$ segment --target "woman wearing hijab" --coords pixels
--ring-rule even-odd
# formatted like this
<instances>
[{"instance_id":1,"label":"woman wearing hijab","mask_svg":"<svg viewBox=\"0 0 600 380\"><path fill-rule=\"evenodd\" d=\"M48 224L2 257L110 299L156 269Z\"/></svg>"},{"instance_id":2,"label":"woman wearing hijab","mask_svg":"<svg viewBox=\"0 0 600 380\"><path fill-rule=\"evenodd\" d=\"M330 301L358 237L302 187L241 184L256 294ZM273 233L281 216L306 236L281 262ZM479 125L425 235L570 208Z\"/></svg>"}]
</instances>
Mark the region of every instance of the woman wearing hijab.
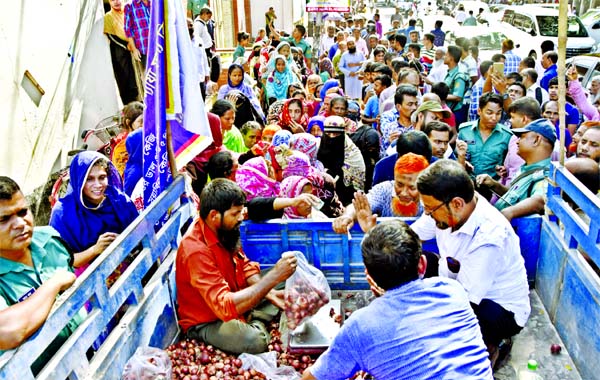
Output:
<instances>
[{"instance_id":1,"label":"woman wearing hijab","mask_svg":"<svg viewBox=\"0 0 600 380\"><path fill-rule=\"evenodd\" d=\"M266 143L270 144L272 141L275 134L276 133L282 129L276 124L269 124L263 129L262 133L261 140Z\"/></svg>"},{"instance_id":2,"label":"woman wearing hijab","mask_svg":"<svg viewBox=\"0 0 600 380\"><path fill-rule=\"evenodd\" d=\"M74 260L75 274L79 275L87 268L92 260L103 252L106 247L124 230L128 227L138 215L135 205L122 190L121 178L113 164L104 156L98 152L84 151L74 156L69 169L70 181L65 196L58 201L52 210L49 224L57 230L64 241L74 253Z\"/></svg>"},{"instance_id":3,"label":"woman wearing hijab","mask_svg":"<svg viewBox=\"0 0 600 380\"><path fill-rule=\"evenodd\" d=\"M275 70L268 76L266 83L266 92L269 103L271 103L277 100L282 100L287 99L287 91L290 84L299 82L297 77L292 72L284 57L280 55L274 57Z\"/></svg>"},{"instance_id":4,"label":"woman wearing hijab","mask_svg":"<svg viewBox=\"0 0 600 380\"><path fill-rule=\"evenodd\" d=\"M336 191L343 205L347 205L351 203L355 192L364 190L365 174L365 164L360 151L352 141L345 133L345 123L344 119L338 116L330 116L325 119L324 126L324 134L321 140L317 157L323 164L329 174L336 179Z\"/></svg>"},{"instance_id":5,"label":"woman wearing hijab","mask_svg":"<svg viewBox=\"0 0 600 380\"><path fill-rule=\"evenodd\" d=\"M309 133L319 139L321 138L324 132L324 123L325 117L321 115L317 115L317 116L312 117L309 121L307 128L308 133Z\"/></svg>"},{"instance_id":6,"label":"woman wearing hijab","mask_svg":"<svg viewBox=\"0 0 600 380\"><path fill-rule=\"evenodd\" d=\"M210 112L216 115L220 118L221 129L223 138L223 145L232 152L239 153L244 153L247 149L243 140L243 136L239 130L234 124L236 116L235 108L232 103L227 100L218 100L214 103Z\"/></svg>"},{"instance_id":7,"label":"woman wearing hijab","mask_svg":"<svg viewBox=\"0 0 600 380\"><path fill-rule=\"evenodd\" d=\"M302 101L298 99L288 99L285 103L280 114L280 119L279 126L283 129L291 131L293 133L305 133L309 118L307 114L306 108Z\"/></svg>"},{"instance_id":8,"label":"woman wearing hijab","mask_svg":"<svg viewBox=\"0 0 600 380\"><path fill-rule=\"evenodd\" d=\"M267 64L266 64L262 78L267 79L270 74L275 70L275 57L279 55L283 56L285 61L292 72L296 75L298 70L292 55L291 50L291 45L287 42L283 41L280 42L267 60Z\"/></svg>"},{"instance_id":9,"label":"woman wearing hijab","mask_svg":"<svg viewBox=\"0 0 600 380\"><path fill-rule=\"evenodd\" d=\"M279 197L292 199L304 194L309 194L313 193L313 186L309 180L301 176L290 176L283 180L281 184ZM326 219L327 217L322 213L313 207L307 204L303 204L297 207L292 206L284 208L284 219Z\"/></svg>"},{"instance_id":10,"label":"woman wearing hijab","mask_svg":"<svg viewBox=\"0 0 600 380\"><path fill-rule=\"evenodd\" d=\"M334 73L333 64L331 60L325 56L319 63L320 77L323 82L325 82L330 79L334 77Z\"/></svg>"},{"instance_id":11,"label":"woman wearing hijab","mask_svg":"<svg viewBox=\"0 0 600 380\"><path fill-rule=\"evenodd\" d=\"M238 64L234 63L229 66L227 83L221 86L218 92L217 99L226 99L227 97L232 91L237 90L246 96L258 114L264 119L264 115L259 101L251 87L245 83L245 75L243 67Z\"/></svg>"},{"instance_id":12,"label":"woman wearing hijab","mask_svg":"<svg viewBox=\"0 0 600 380\"><path fill-rule=\"evenodd\" d=\"M322 83L323 83L320 76L316 74L310 74L307 79L305 88L307 95L307 100L310 101L316 101L319 95L316 91L317 87Z\"/></svg>"},{"instance_id":13,"label":"woman wearing hijab","mask_svg":"<svg viewBox=\"0 0 600 380\"><path fill-rule=\"evenodd\" d=\"M267 120L267 124L278 124L279 122L280 115L287 99L285 100L280 100L276 101L269 106L268 111Z\"/></svg>"},{"instance_id":14,"label":"woman wearing hijab","mask_svg":"<svg viewBox=\"0 0 600 380\"><path fill-rule=\"evenodd\" d=\"M290 139L289 143L290 149L301 152L305 154L309 157L311 165L315 167L318 171L324 171L323 164L317 160L317 154L319 146L319 142L316 137L309 133L300 133L298 134L294 134Z\"/></svg>"},{"instance_id":15,"label":"woman wearing hijab","mask_svg":"<svg viewBox=\"0 0 600 380\"><path fill-rule=\"evenodd\" d=\"M193 159L186 165L186 170L190 175L192 179L192 190L199 196L203 188L207 182L207 170L208 162L212 156L219 152L224 150L223 143L223 139L221 129L220 118L215 114L208 112L207 115L213 141L210 145Z\"/></svg>"},{"instance_id":16,"label":"woman wearing hijab","mask_svg":"<svg viewBox=\"0 0 600 380\"><path fill-rule=\"evenodd\" d=\"M328 79L323 85L319 93L319 98L321 99L320 104L315 106L315 115L323 115L327 110L328 105L327 100L328 98L329 100L335 95L339 95L343 96L343 91L340 86L340 82L336 79ZM326 97L329 95L329 98Z\"/></svg>"},{"instance_id":17,"label":"woman wearing hijab","mask_svg":"<svg viewBox=\"0 0 600 380\"><path fill-rule=\"evenodd\" d=\"M270 170L266 160L260 156L247 161L242 165L238 167L236 174L236 181L238 184L247 195L247 202L257 197L276 197L279 193L279 184L270 174Z\"/></svg>"},{"instance_id":18,"label":"woman wearing hijab","mask_svg":"<svg viewBox=\"0 0 600 380\"><path fill-rule=\"evenodd\" d=\"M328 217L334 218L343 214L344 208L339 199L336 193L336 185L334 179L329 174L318 170L312 166L308 155L298 151L291 151L287 157L282 173L282 179L292 176L300 176L308 179L313 186L313 194L324 202L321 211Z\"/></svg>"}]
</instances>

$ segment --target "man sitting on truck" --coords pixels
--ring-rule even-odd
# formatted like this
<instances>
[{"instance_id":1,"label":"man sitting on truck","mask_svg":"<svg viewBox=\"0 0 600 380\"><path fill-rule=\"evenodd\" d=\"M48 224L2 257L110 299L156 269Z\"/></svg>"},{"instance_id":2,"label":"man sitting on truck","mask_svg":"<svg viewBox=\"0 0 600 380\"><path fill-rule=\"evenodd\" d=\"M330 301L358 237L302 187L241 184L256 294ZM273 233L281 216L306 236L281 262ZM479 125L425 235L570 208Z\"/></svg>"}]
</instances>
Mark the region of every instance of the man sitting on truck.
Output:
<instances>
[{"instance_id":1,"label":"man sitting on truck","mask_svg":"<svg viewBox=\"0 0 600 380\"><path fill-rule=\"evenodd\" d=\"M372 212L382 217L402 216L403 217L414 217L422 214L422 208L416 186L416 180L419 173L427 167L429 163L425 157L412 153L408 153L403 155L398 159L394 168L394 180L382 182L373 187L366 196ZM346 233L352 226L356 219L356 214L354 206L351 203L345 210L343 215L333 220L333 228L336 233Z\"/></svg>"},{"instance_id":2,"label":"man sitting on truck","mask_svg":"<svg viewBox=\"0 0 600 380\"><path fill-rule=\"evenodd\" d=\"M423 171L417 179L417 186L424 208L424 215L411 226L423 241L436 238L441 258L439 262L439 276L455 279L464 286L480 324L484 341L487 345L493 367L500 354L499 345L504 339L507 344L502 346L510 348L510 338L518 333L525 325L530 314L529 291L525 267L517 235L508 220L502 216L500 212L474 191L474 185L468 174L458 163L448 160L439 160ZM507 354L509 350L501 350Z\"/></svg>"},{"instance_id":3,"label":"man sitting on truck","mask_svg":"<svg viewBox=\"0 0 600 380\"><path fill-rule=\"evenodd\" d=\"M426 272L427 260L422 253L420 239L403 221L390 221L379 224L368 232L361 244L362 256L366 270L376 285L386 292L364 308L357 311L346 321L326 352L303 375L302 380L341 380L349 378L360 370L366 371L376 379L436 379L440 378L492 380L492 372L475 314L469 304L469 300L464 290L456 281L439 277L422 280L418 278Z\"/></svg>"},{"instance_id":4,"label":"man sitting on truck","mask_svg":"<svg viewBox=\"0 0 600 380\"><path fill-rule=\"evenodd\" d=\"M500 197L494 205L508 220L537 213L543 213L545 204L544 196L547 188L546 178L549 172L551 157L556 139L555 127L545 119L541 118L531 122L522 128L511 130L517 137L518 155L525 161L512 181L509 188L492 179L489 175L483 174L477 177L477 182L485 186L491 187Z\"/></svg>"},{"instance_id":5,"label":"man sitting on truck","mask_svg":"<svg viewBox=\"0 0 600 380\"><path fill-rule=\"evenodd\" d=\"M71 267L73 258L61 241L58 232L51 227L34 227L32 214L24 197L17 183L9 177L0 176L0 351L17 347L36 331L46 320L58 294L72 285L76 278ZM33 365L33 372L37 373L74 330L82 318L77 316L63 329L47 349Z\"/></svg>"},{"instance_id":6,"label":"man sitting on truck","mask_svg":"<svg viewBox=\"0 0 600 380\"><path fill-rule=\"evenodd\" d=\"M261 276L258 263L250 261L241 249L239 226L243 220L246 197L242 189L233 181L226 179L215 179L204 188L200 196L200 216L184 237L179 247L176 260L177 300L179 304L179 323L187 337L200 340L230 353L259 353L266 352L270 337L265 325L278 313L277 307L283 308L283 291L273 289L293 274L296 268L296 256L292 253L283 254L281 258L269 272Z\"/></svg>"}]
</instances>

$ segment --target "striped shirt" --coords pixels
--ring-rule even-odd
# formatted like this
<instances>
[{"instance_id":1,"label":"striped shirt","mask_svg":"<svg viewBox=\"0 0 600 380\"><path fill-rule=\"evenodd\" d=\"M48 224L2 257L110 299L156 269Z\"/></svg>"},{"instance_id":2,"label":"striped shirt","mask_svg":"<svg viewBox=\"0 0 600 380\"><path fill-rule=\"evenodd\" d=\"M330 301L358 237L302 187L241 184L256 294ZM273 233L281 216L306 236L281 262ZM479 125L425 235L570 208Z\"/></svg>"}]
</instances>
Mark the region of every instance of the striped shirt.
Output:
<instances>
[{"instance_id":1,"label":"striped shirt","mask_svg":"<svg viewBox=\"0 0 600 380\"><path fill-rule=\"evenodd\" d=\"M514 54L512 50L509 50L504 53L505 58L506 56L504 74L506 75L513 72L519 72L519 65L521 61L521 57L515 54Z\"/></svg>"},{"instance_id":2,"label":"striped shirt","mask_svg":"<svg viewBox=\"0 0 600 380\"><path fill-rule=\"evenodd\" d=\"M125 33L127 37L133 37L135 45L142 55L147 55L149 35L150 13L150 2L147 6L142 0L133 0L132 2L125 5L124 12L125 15L124 26Z\"/></svg>"}]
</instances>

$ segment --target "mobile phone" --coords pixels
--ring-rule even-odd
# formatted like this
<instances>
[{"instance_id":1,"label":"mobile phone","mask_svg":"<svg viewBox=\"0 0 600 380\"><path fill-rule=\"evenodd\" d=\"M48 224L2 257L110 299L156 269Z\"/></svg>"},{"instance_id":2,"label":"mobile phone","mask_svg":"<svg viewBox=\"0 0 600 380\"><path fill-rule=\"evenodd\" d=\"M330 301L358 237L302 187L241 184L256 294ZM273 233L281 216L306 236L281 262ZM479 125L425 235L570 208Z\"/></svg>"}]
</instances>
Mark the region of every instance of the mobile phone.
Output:
<instances>
[{"instance_id":1,"label":"mobile phone","mask_svg":"<svg viewBox=\"0 0 600 380\"><path fill-rule=\"evenodd\" d=\"M504 76L504 63L502 62L494 62L493 64L494 72L502 76Z\"/></svg>"}]
</instances>

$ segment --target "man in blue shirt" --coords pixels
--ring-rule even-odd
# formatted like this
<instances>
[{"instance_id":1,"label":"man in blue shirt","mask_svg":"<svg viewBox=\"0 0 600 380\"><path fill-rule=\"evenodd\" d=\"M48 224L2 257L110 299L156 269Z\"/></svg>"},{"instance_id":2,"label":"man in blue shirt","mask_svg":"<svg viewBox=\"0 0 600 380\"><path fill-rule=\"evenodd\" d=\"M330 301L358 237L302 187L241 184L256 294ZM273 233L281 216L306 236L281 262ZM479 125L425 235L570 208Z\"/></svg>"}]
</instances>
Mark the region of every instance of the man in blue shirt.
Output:
<instances>
[{"instance_id":1,"label":"man in blue shirt","mask_svg":"<svg viewBox=\"0 0 600 380\"><path fill-rule=\"evenodd\" d=\"M435 23L435 28L430 32L435 36L434 43L435 47L440 47L444 45L445 39L445 32L442 31L441 28L443 24L443 20L437 20Z\"/></svg>"},{"instance_id":2,"label":"man in blue shirt","mask_svg":"<svg viewBox=\"0 0 600 380\"><path fill-rule=\"evenodd\" d=\"M556 51L549 51L544 53L541 60L542 67L545 69L544 73L540 81L540 86L548 92L549 87L549 83L552 78L557 77L558 73L557 72L557 66L558 56Z\"/></svg>"},{"instance_id":3,"label":"man in blue shirt","mask_svg":"<svg viewBox=\"0 0 600 380\"><path fill-rule=\"evenodd\" d=\"M468 379L492 379L492 372L477 320L464 290L456 281L437 277L421 280L427 266L427 261L423 255L419 238L403 221L392 221L379 224L370 230L361 244L363 259L374 294L384 294L368 306L355 312L345 323L327 351L303 375L302 380L320 379L344 380L363 369L377 379L440 379L445 378Z\"/></svg>"},{"instance_id":4,"label":"man in blue shirt","mask_svg":"<svg viewBox=\"0 0 600 380\"><path fill-rule=\"evenodd\" d=\"M568 137L568 141L565 142L567 148L571 142L571 137L576 131L579 125L580 121L580 113L578 109L574 106L567 100L565 104L566 119L565 120L568 131L567 130ZM548 88L549 100L558 102L558 91L559 93L558 77L553 77L548 83ZM559 134L557 131L557 135Z\"/></svg>"}]
</instances>

